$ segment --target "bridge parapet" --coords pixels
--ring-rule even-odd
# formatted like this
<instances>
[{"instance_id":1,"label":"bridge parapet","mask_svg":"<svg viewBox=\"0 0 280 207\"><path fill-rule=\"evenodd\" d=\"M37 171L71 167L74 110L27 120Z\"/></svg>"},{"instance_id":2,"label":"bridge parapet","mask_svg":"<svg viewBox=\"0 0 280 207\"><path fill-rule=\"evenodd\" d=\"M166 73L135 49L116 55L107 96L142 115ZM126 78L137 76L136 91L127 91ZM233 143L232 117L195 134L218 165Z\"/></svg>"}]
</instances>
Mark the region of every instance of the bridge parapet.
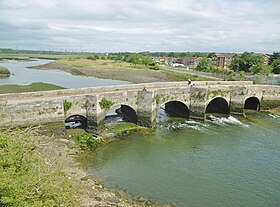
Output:
<instances>
[{"instance_id":1,"label":"bridge parapet","mask_svg":"<svg viewBox=\"0 0 280 207\"><path fill-rule=\"evenodd\" d=\"M67 117L78 114L87 118L89 127L96 130L102 128L104 124L104 118L110 107L118 105L126 105L132 108L136 113L138 117L138 124L151 127L155 126L157 110L163 105L165 105L169 102L175 102L182 103L188 111L190 116L203 118L209 103L218 98L225 100L231 111L238 112L243 112L245 102L249 97L254 97L258 99L262 109L279 106L280 104L280 86L275 86L253 85L252 82L230 82L216 81L214 82L193 82L194 86L189 86L187 82L178 82L139 84L116 86L79 89L71 89L42 92L37 92L14 94L4 94L0 95L0 117L2 126L39 124L60 121L64 121ZM110 104L106 106L102 105L102 100ZM174 104L171 107L181 106Z\"/></svg>"}]
</instances>

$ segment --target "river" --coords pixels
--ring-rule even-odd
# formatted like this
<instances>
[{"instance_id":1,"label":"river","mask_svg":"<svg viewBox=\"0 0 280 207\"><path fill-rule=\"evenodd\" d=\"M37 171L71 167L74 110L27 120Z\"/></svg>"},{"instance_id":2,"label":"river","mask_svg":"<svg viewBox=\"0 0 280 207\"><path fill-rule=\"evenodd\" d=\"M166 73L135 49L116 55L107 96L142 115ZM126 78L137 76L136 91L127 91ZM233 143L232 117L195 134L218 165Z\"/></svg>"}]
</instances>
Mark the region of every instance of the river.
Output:
<instances>
[{"instance_id":1,"label":"river","mask_svg":"<svg viewBox=\"0 0 280 207\"><path fill-rule=\"evenodd\" d=\"M280 126L280 117L261 113L256 113L246 118L229 116L220 118L211 116L211 121L204 122L192 121L169 121L158 124L157 130L149 135L131 134L111 144L100 147L94 153L84 164L88 169L89 173L102 179L106 186L124 191L134 196L143 196L155 202L177 206L204 207L229 207L233 206L248 207L265 207L280 206Z\"/></svg>"},{"instance_id":2,"label":"river","mask_svg":"<svg viewBox=\"0 0 280 207\"><path fill-rule=\"evenodd\" d=\"M48 83L61 86L67 88L76 88L91 87L102 86L117 85L126 84L130 82L115 80L106 79L94 78L96 77L77 76L63 71L57 70L42 70L32 69L28 68L28 67L46 64L54 60L37 59L32 61L23 61L9 60L0 62L0 66L7 67L10 71L12 75L8 78L0 78L0 85L14 84L25 85L33 83L38 82Z\"/></svg>"}]
</instances>

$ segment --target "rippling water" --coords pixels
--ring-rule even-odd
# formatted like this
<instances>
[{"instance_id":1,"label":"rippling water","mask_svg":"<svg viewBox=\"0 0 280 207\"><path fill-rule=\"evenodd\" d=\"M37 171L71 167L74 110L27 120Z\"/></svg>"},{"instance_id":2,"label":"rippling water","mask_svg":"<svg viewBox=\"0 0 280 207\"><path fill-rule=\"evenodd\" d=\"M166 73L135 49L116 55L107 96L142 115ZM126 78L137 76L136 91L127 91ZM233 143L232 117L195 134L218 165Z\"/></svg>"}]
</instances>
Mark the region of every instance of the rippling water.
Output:
<instances>
[{"instance_id":1,"label":"rippling water","mask_svg":"<svg viewBox=\"0 0 280 207\"><path fill-rule=\"evenodd\" d=\"M86 165L89 166L89 172L93 175L101 178L107 186L123 190L134 196L143 196L160 203L169 203L177 206L206 207L227 206L269 206L280 206L280 117L259 113L244 119L240 117L220 117L210 116L210 120L206 122L175 120L160 123L155 133L148 135L133 134L112 144L98 148Z\"/></svg>"}]
</instances>

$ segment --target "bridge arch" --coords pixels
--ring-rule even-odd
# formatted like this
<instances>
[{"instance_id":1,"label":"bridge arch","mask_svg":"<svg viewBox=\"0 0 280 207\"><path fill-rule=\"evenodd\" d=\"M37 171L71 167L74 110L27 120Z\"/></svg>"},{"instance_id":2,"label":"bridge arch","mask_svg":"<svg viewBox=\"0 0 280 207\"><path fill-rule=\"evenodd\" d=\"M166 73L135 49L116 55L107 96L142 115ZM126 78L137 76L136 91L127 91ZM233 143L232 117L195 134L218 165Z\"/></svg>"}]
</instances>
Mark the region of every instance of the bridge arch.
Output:
<instances>
[{"instance_id":1,"label":"bridge arch","mask_svg":"<svg viewBox=\"0 0 280 207\"><path fill-rule=\"evenodd\" d=\"M65 127L66 129L75 128L80 128L86 130L87 130L88 126L88 122L86 117L82 115L76 114L74 115L72 115L65 119Z\"/></svg>"},{"instance_id":2,"label":"bridge arch","mask_svg":"<svg viewBox=\"0 0 280 207\"><path fill-rule=\"evenodd\" d=\"M162 105L162 106L168 116L173 117L177 117L186 118L188 119L190 115L190 111L187 105L184 103L180 101L174 100L166 102Z\"/></svg>"},{"instance_id":3,"label":"bridge arch","mask_svg":"<svg viewBox=\"0 0 280 207\"><path fill-rule=\"evenodd\" d=\"M260 109L260 102L258 98L256 97L250 97L246 99L244 103L244 109L255 110L259 111Z\"/></svg>"},{"instance_id":4,"label":"bridge arch","mask_svg":"<svg viewBox=\"0 0 280 207\"><path fill-rule=\"evenodd\" d=\"M217 97L213 99L207 104L206 108L205 113L214 113L229 114L230 112L229 105L227 101L222 97Z\"/></svg>"},{"instance_id":5,"label":"bridge arch","mask_svg":"<svg viewBox=\"0 0 280 207\"><path fill-rule=\"evenodd\" d=\"M105 123L109 123L110 122L109 119L113 120L111 121L114 122L122 122L120 121L129 122L136 124L138 123L138 117L137 113L134 109L134 108L128 105L124 104L118 104L120 105L115 105L110 108L110 109L104 116ZM112 119L112 117L118 118L116 119ZM121 121L120 119L121 117Z\"/></svg>"}]
</instances>

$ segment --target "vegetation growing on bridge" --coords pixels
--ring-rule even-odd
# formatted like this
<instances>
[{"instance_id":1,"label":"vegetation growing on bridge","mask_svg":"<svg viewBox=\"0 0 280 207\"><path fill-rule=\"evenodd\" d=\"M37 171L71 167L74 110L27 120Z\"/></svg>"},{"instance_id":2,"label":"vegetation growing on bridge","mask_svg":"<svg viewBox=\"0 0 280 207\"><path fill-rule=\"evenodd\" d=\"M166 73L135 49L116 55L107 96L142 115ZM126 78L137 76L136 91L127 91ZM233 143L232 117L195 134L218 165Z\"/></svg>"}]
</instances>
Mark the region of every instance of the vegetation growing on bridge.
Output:
<instances>
[{"instance_id":1,"label":"vegetation growing on bridge","mask_svg":"<svg viewBox=\"0 0 280 207\"><path fill-rule=\"evenodd\" d=\"M65 113L66 112L71 108L72 104L72 103L66 100L64 100L63 105Z\"/></svg>"},{"instance_id":2,"label":"vegetation growing on bridge","mask_svg":"<svg viewBox=\"0 0 280 207\"><path fill-rule=\"evenodd\" d=\"M106 98L103 97L101 101L99 103L101 108L104 109L109 110L114 104L115 103L111 101L106 99Z\"/></svg>"}]
</instances>

